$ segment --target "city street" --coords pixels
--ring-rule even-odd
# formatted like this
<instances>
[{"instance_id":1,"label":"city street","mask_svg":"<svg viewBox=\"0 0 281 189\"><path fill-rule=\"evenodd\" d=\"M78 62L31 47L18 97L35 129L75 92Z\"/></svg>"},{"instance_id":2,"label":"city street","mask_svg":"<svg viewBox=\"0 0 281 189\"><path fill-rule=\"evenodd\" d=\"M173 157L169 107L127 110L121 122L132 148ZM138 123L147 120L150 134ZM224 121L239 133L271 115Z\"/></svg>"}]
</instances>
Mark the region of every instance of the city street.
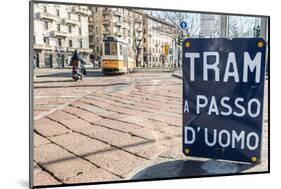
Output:
<instances>
[{"instance_id":1,"label":"city street","mask_svg":"<svg viewBox=\"0 0 281 189\"><path fill-rule=\"evenodd\" d=\"M268 151L267 146L268 134L267 83L265 88L263 151L262 163L258 165L240 164L233 162L216 162L203 158L185 157L182 152L182 80L178 77L174 77L172 72L157 72L131 73L126 75L110 76L105 76L98 70L88 70L88 75L81 81L74 82L71 77L71 69L35 69L34 92L34 185L45 185L114 181L136 179L146 179L191 176L226 173L261 171L267 171L267 157ZM224 165L226 169L210 172L209 167L214 166L218 167Z\"/></svg>"}]
</instances>

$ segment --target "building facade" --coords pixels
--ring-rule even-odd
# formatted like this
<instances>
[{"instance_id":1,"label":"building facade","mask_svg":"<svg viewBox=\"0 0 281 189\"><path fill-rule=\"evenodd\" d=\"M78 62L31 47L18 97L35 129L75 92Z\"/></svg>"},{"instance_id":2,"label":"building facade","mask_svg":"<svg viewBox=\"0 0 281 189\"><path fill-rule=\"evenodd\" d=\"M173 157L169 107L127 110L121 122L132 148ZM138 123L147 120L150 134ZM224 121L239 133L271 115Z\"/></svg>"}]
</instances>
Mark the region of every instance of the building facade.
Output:
<instances>
[{"instance_id":1,"label":"building facade","mask_svg":"<svg viewBox=\"0 0 281 189\"><path fill-rule=\"evenodd\" d=\"M93 57L100 62L103 54L103 38L108 35L113 35L121 38L127 42L128 46L128 53L129 61L134 61L137 66L148 66L146 67L159 66L173 62L173 53L174 43L172 38L168 34L161 30L165 25L165 28L173 26L161 20L143 12L131 9L121 8L111 8L91 7L92 14L89 18L89 32L90 48L93 49Z\"/></svg>"},{"instance_id":2,"label":"building facade","mask_svg":"<svg viewBox=\"0 0 281 189\"><path fill-rule=\"evenodd\" d=\"M144 16L144 45L143 50L144 54L143 59L144 65L148 67L161 66L166 66L171 65L173 64L174 56L175 42L171 36L167 33L167 30L172 30L173 26L164 21L150 15L146 14Z\"/></svg>"},{"instance_id":3,"label":"building facade","mask_svg":"<svg viewBox=\"0 0 281 189\"><path fill-rule=\"evenodd\" d=\"M88 18L91 13L87 7L83 6L62 5L50 4L35 4L34 9L34 34L33 38L34 46L34 66L42 68L56 68L67 67L67 66L74 51L78 50L87 63L89 63L89 56L92 51L89 47L88 19Z\"/></svg>"},{"instance_id":4,"label":"building facade","mask_svg":"<svg viewBox=\"0 0 281 189\"><path fill-rule=\"evenodd\" d=\"M141 48L142 48L143 34L142 36L143 28L143 23L142 14L143 13L127 9L119 8L111 8L91 7L92 14L89 18L89 32L90 48L93 49L93 56L96 60L100 61L103 53L103 38L106 36L111 35L119 37L127 42L129 51L128 52L129 61L134 61L138 63L138 64L142 64L142 56L143 56Z\"/></svg>"}]
</instances>

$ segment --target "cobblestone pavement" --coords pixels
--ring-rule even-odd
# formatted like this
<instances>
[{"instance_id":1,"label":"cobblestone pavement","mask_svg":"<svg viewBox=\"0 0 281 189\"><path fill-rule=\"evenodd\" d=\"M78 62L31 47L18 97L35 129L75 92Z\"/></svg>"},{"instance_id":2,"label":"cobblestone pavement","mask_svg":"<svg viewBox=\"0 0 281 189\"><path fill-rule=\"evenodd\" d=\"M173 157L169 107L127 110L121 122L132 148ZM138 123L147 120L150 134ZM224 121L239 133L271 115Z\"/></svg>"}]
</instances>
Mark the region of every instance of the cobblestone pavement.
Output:
<instances>
[{"instance_id":1,"label":"cobblestone pavement","mask_svg":"<svg viewBox=\"0 0 281 189\"><path fill-rule=\"evenodd\" d=\"M132 179L138 172L156 164L178 160L200 160L195 158L185 158L181 151L181 132L182 80L172 77L170 73L135 73L127 75L105 77L96 72L89 71L89 76L82 81L74 82L66 71L53 71L47 70L35 72L37 76L34 81L34 112L35 116L34 131L34 185L46 185L122 180ZM261 165L250 168L244 171L267 170L267 159L265 158ZM267 119L265 119L265 133L264 137L267 138ZM266 158L267 150L265 145L263 152Z\"/></svg>"}]
</instances>

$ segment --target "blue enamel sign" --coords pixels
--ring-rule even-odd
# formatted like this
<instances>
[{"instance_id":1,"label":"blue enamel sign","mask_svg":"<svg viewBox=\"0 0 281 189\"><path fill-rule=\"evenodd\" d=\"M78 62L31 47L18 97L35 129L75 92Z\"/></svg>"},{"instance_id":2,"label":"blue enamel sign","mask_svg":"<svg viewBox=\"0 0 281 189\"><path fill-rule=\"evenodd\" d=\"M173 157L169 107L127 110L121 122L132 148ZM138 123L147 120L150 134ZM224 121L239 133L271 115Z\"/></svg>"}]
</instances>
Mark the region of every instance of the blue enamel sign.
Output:
<instances>
[{"instance_id":1,"label":"blue enamel sign","mask_svg":"<svg viewBox=\"0 0 281 189\"><path fill-rule=\"evenodd\" d=\"M266 43L262 38L238 38L232 39L218 38L216 39L186 39L183 43L183 152L188 156L193 156L246 162L259 163L261 158L263 111L264 81L265 75Z\"/></svg>"}]
</instances>

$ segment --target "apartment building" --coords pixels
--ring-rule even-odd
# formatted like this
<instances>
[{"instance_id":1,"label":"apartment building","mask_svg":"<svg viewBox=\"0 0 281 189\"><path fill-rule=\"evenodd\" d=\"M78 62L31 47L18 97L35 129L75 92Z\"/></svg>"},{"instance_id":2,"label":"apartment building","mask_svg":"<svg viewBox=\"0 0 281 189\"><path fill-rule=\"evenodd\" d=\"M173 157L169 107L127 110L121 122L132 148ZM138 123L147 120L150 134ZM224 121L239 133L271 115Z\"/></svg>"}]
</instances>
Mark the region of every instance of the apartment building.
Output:
<instances>
[{"instance_id":1,"label":"apartment building","mask_svg":"<svg viewBox=\"0 0 281 189\"><path fill-rule=\"evenodd\" d=\"M69 63L71 57L74 51L78 50L87 63L90 63L89 56L92 51L89 47L88 17L91 13L86 6L61 5L51 4L37 4L37 2L34 6L34 34L33 38L34 46L34 66L42 68L47 68L66 67Z\"/></svg>"},{"instance_id":2,"label":"apartment building","mask_svg":"<svg viewBox=\"0 0 281 189\"><path fill-rule=\"evenodd\" d=\"M142 58L143 54L142 50L143 36L142 34L143 30L143 13L135 11L130 9L118 8L111 8L91 7L92 14L89 18L89 32L90 48L93 49L93 53L96 60L100 61L103 53L102 51L103 47L103 38L108 35L113 35L121 38L127 42L128 46L128 52L129 60L136 62L137 61L140 66L143 60Z\"/></svg>"},{"instance_id":3,"label":"apartment building","mask_svg":"<svg viewBox=\"0 0 281 189\"><path fill-rule=\"evenodd\" d=\"M143 59L144 65L149 67L154 66L165 66L173 64L174 56L175 42L171 36L170 37L169 32L173 30L173 26L166 22L160 19L147 14L145 14L144 17L144 34L143 53L144 51Z\"/></svg>"},{"instance_id":4,"label":"apartment building","mask_svg":"<svg viewBox=\"0 0 281 189\"><path fill-rule=\"evenodd\" d=\"M103 42L103 38L108 35L113 35L121 38L127 41L129 49L128 56L129 54L129 59L133 59L136 62L137 66L162 66L165 64L172 64L174 55L173 51L175 47L174 41L169 34L165 31L173 29L173 26L164 21L150 15L141 11L123 8L111 8L91 7L92 14L89 18L89 33L90 47L93 51L95 59L99 61L102 56Z\"/></svg>"}]
</instances>

